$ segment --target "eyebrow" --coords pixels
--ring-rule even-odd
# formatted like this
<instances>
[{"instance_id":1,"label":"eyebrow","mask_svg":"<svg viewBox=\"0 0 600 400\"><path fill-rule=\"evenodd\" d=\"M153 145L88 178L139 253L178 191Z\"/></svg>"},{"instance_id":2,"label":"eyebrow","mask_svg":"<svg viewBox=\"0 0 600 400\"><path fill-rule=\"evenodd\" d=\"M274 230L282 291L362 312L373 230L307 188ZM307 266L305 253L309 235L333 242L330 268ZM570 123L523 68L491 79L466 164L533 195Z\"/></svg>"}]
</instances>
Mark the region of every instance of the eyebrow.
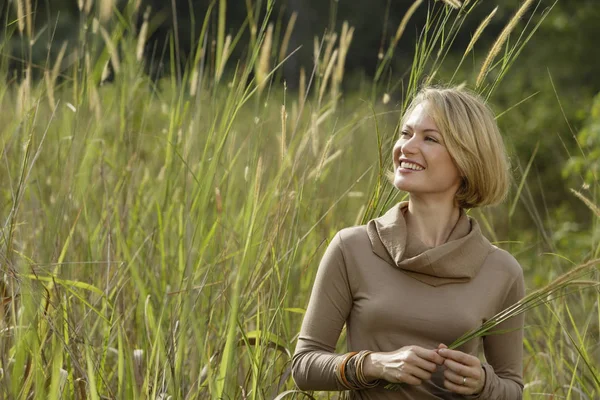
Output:
<instances>
[{"instance_id":1,"label":"eyebrow","mask_svg":"<svg viewBox=\"0 0 600 400\"><path fill-rule=\"evenodd\" d=\"M435 129L425 129L421 131L424 132L435 132L439 134L441 134L442 133ZM405 128L407 128L411 130L415 130L413 129L415 128L410 125L405 125Z\"/></svg>"}]
</instances>

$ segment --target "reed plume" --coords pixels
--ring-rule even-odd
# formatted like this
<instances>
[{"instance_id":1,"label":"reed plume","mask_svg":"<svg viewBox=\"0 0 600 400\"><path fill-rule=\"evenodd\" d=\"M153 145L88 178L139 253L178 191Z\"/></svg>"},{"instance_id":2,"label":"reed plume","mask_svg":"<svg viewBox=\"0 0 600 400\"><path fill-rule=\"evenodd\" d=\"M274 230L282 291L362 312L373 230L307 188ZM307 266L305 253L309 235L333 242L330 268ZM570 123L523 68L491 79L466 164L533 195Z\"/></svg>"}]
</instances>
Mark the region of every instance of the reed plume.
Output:
<instances>
[{"instance_id":1,"label":"reed plume","mask_svg":"<svg viewBox=\"0 0 600 400\"><path fill-rule=\"evenodd\" d=\"M525 0L525 1L504 28L492 46L481 68L476 81L476 87L480 86L483 80L487 75L489 68L501 49L510 34L514 29L516 25L533 2L533 0Z\"/></svg>"},{"instance_id":2,"label":"reed plume","mask_svg":"<svg viewBox=\"0 0 600 400\"><path fill-rule=\"evenodd\" d=\"M498 9L497 5L492 11L480 24L477 28L463 55L463 59L473 48L475 44L487 26L488 26Z\"/></svg>"}]
</instances>

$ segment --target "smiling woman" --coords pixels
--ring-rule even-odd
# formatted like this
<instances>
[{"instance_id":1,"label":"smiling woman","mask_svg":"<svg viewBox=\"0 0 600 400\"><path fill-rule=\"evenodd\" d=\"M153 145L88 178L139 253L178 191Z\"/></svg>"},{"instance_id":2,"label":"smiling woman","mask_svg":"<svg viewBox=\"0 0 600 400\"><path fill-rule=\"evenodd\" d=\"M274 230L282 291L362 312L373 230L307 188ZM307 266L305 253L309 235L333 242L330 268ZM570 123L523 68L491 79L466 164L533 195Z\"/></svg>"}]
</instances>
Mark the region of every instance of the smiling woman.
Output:
<instances>
[{"instance_id":1,"label":"smiling woman","mask_svg":"<svg viewBox=\"0 0 600 400\"><path fill-rule=\"evenodd\" d=\"M418 104L412 111L403 126L400 137L393 149L393 159L395 167L395 174L394 185L399 189L417 195L426 194L430 196L452 200L461 185L461 175L445 145L444 138L435 122L430 116L431 105L426 101Z\"/></svg>"},{"instance_id":2,"label":"smiling woman","mask_svg":"<svg viewBox=\"0 0 600 400\"><path fill-rule=\"evenodd\" d=\"M403 116L400 136L393 149L394 186L409 193L409 201L399 203L384 215L360 226L343 229L332 240L320 264L293 360L293 376L300 389L319 390L351 390L350 397L356 399L456 399L465 397L498 400L519 400L522 396L523 315L504 322L494 335L469 342L455 350L449 350L446 345L524 297L523 270L510 254L492 245L482 234L476 220L467 216L465 209L498 203L504 198L508 187L508 164L502 140L492 112L478 95L456 88L425 88L418 93ZM334 354L341 329L346 324L348 353ZM479 361L480 349L484 353L486 362Z\"/></svg>"},{"instance_id":3,"label":"smiling woman","mask_svg":"<svg viewBox=\"0 0 600 400\"><path fill-rule=\"evenodd\" d=\"M402 123L402 131L399 139L394 148L394 164L397 170L401 148L404 143L409 154L414 143L406 143L416 130L423 140L437 143L448 151L444 152L439 146L421 147L425 151L423 155L429 154L442 157L444 164L440 169L448 168L453 171L457 169L462 179L455 198L463 209L496 204L503 200L507 192L509 184L509 168L504 145L492 111L478 96L465 90L426 88L417 95L406 110ZM394 183L398 188L398 184L395 179Z\"/></svg>"}]
</instances>

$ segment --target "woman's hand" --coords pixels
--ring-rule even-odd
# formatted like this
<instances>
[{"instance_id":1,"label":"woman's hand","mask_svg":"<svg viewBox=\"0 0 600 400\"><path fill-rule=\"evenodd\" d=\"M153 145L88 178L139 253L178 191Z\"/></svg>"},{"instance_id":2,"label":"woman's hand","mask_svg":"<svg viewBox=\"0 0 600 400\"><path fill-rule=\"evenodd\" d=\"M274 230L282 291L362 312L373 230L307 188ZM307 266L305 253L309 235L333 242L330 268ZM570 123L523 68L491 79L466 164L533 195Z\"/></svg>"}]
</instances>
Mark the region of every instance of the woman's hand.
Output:
<instances>
[{"instance_id":1,"label":"woman's hand","mask_svg":"<svg viewBox=\"0 0 600 400\"><path fill-rule=\"evenodd\" d=\"M382 379L391 383L406 383L412 385L417 385L421 384L423 380L429 380L432 374L438 366L443 364L445 359L436 352L439 350L430 350L416 346L407 346L395 351L387 352L372 353L365 358L363 366L363 371L366 378L370 380Z\"/></svg>"},{"instance_id":2,"label":"woman's hand","mask_svg":"<svg viewBox=\"0 0 600 400\"><path fill-rule=\"evenodd\" d=\"M446 368L444 372L444 384L445 388L455 393L465 395L471 395L481 393L485 384L485 372L482 367L480 361L477 357L455 350L449 350L446 345L441 344L438 348L438 354L442 356L445 360L443 364Z\"/></svg>"}]
</instances>

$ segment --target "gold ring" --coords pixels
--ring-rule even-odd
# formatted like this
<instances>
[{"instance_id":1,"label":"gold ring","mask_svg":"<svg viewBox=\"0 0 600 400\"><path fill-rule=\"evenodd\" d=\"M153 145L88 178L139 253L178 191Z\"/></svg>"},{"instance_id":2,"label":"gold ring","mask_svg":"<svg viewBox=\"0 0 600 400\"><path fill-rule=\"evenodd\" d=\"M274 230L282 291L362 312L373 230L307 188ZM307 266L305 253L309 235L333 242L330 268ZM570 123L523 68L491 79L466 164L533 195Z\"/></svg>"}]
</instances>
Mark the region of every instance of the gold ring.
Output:
<instances>
[{"instance_id":1,"label":"gold ring","mask_svg":"<svg viewBox=\"0 0 600 400\"><path fill-rule=\"evenodd\" d=\"M466 383L466 377L463 377L463 380L462 385L465 385Z\"/></svg>"}]
</instances>

